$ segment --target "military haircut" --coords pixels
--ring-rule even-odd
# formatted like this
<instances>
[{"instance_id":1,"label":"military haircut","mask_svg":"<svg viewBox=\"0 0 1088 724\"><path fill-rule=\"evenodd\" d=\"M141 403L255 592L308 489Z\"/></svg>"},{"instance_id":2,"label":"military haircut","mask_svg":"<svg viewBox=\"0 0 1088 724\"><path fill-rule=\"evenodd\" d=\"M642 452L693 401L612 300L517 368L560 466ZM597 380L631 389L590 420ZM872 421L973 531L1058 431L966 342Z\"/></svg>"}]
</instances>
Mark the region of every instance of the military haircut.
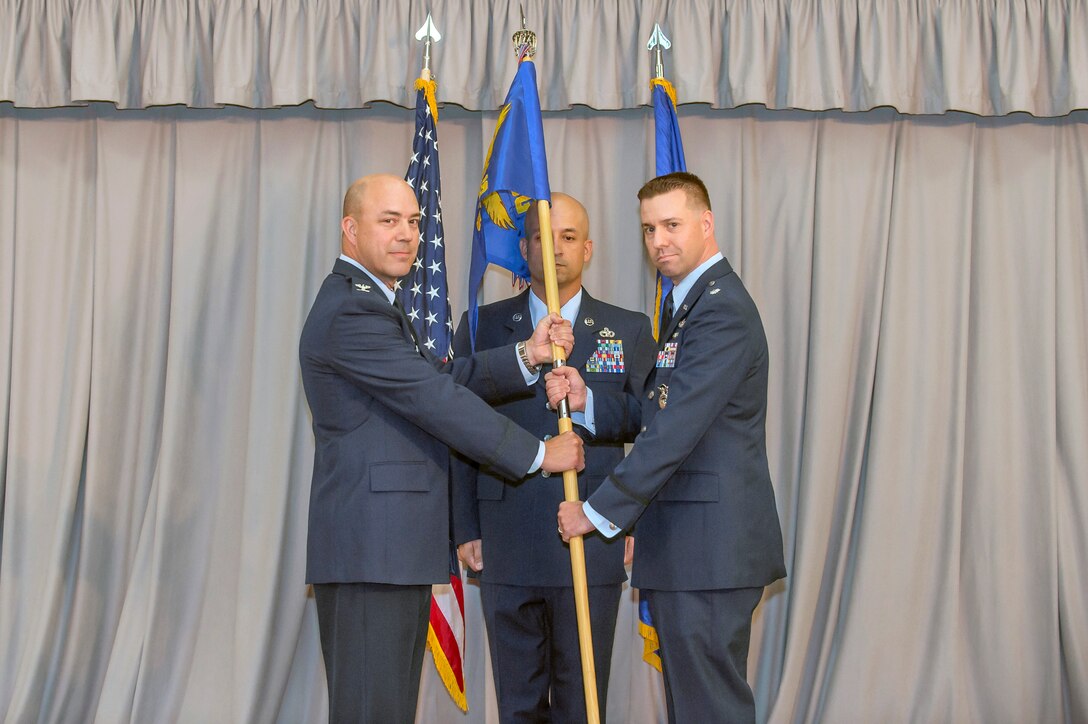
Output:
<instances>
[{"instance_id":1,"label":"military haircut","mask_svg":"<svg viewBox=\"0 0 1088 724\"><path fill-rule=\"evenodd\" d=\"M638 193L638 199L641 201L677 190L682 190L686 193L691 204L700 209L712 210L708 191L702 180L694 174L686 172L674 172L653 178L642 186Z\"/></svg>"}]
</instances>

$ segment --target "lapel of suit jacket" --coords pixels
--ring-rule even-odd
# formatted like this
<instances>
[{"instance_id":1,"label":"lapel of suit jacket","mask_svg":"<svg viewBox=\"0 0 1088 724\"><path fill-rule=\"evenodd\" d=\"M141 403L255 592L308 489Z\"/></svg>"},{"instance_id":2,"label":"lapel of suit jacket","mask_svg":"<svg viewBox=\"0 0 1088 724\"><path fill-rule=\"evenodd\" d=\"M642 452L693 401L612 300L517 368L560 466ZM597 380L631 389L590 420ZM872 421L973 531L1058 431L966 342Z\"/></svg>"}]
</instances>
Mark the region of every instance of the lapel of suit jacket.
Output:
<instances>
[{"instance_id":1,"label":"lapel of suit jacket","mask_svg":"<svg viewBox=\"0 0 1088 724\"><path fill-rule=\"evenodd\" d=\"M722 277L732 272L732 268L728 261L724 258L713 265L700 276L689 290L680 306L675 310L668 326L661 335L658 344L659 349L663 349L666 343L672 339L676 330L680 327L681 323L691 311L711 281Z\"/></svg>"},{"instance_id":2,"label":"lapel of suit jacket","mask_svg":"<svg viewBox=\"0 0 1088 724\"><path fill-rule=\"evenodd\" d=\"M600 304L583 289L578 315L571 325L575 336L575 345L566 363L579 369L583 366L596 349L596 337L600 327L600 320L595 318L600 308ZM534 331L532 322L528 295L532 293L530 289L517 298L519 303L513 316L504 321L508 331L507 344L528 339ZM516 321L513 317L521 314L521 319Z\"/></svg>"},{"instance_id":3,"label":"lapel of suit jacket","mask_svg":"<svg viewBox=\"0 0 1088 724\"><path fill-rule=\"evenodd\" d=\"M603 326L603 322L600 316L601 306L583 287L581 301L577 317L572 324L575 337L575 343L567 364L578 369L582 369L590 357L596 350L596 341L599 333Z\"/></svg>"},{"instance_id":4,"label":"lapel of suit jacket","mask_svg":"<svg viewBox=\"0 0 1088 724\"><path fill-rule=\"evenodd\" d=\"M403 307L397 299L393 305L399 316L401 323L402 331L406 332L408 337L412 342L418 352L426 359L430 360L434 355L427 349L425 345L420 343L419 337L411 321Z\"/></svg>"},{"instance_id":5,"label":"lapel of suit jacket","mask_svg":"<svg viewBox=\"0 0 1088 724\"><path fill-rule=\"evenodd\" d=\"M529 304L530 289L515 297L515 302L512 306L513 310L503 321L506 331L506 338L500 344L511 344L529 339L534 331Z\"/></svg>"},{"instance_id":6,"label":"lapel of suit jacket","mask_svg":"<svg viewBox=\"0 0 1088 724\"><path fill-rule=\"evenodd\" d=\"M373 278L356 266L338 258L334 264L333 273L339 274L348 278L355 291L369 294L387 304L389 303L384 291L378 288ZM401 307L394 304L392 306L398 316L404 336L424 358L429 358L426 350L419 342L410 320Z\"/></svg>"}]
</instances>

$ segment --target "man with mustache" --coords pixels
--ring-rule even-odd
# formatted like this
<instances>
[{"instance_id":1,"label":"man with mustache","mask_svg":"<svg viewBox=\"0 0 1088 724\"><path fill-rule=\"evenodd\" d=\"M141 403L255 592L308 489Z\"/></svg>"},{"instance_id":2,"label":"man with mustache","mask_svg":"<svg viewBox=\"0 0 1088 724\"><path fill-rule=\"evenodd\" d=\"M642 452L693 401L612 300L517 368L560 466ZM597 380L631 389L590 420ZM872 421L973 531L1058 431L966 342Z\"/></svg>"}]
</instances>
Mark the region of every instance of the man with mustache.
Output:
<instances>
[{"instance_id":1,"label":"man with mustache","mask_svg":"<svg viewBox=\"0 0 1088 724\"><path fill-rule=\"evenodd\" d=\"M501 722L583 722L586 715L569 550L557 534L552 513L564 497L562 478L543 472L509 483L478 467L455 464L453 492L454 528L460 556L468 568L478 572ZM638 393L653 363L653 338L647 316L598 301L582 288L582 271L594 252L584 205L569 195L553 192L551 215L559 296L563 317L573 323L575 346L566 363L573 369L581 369L590 387L590 425L582 414L574 416L575 429L585 436L586 468L579 477L580 497L591 494L623 456L623 441L637 433L639 421ZM585 549L598 701L603 722L618 603L625 578L623 536L608 541L598 536L586 541ZM530 270L530 289L521 295L480 308L476 351L502 346L522 337L546 312L543 265L537 210L531 207L521 248ZM556 434L557 416L548 406L543 379L531 391L497 405L495 409L538 435ZM453 345L458 354L470 350L467 321L462 319Z\"/></svg>"}]
</instances>

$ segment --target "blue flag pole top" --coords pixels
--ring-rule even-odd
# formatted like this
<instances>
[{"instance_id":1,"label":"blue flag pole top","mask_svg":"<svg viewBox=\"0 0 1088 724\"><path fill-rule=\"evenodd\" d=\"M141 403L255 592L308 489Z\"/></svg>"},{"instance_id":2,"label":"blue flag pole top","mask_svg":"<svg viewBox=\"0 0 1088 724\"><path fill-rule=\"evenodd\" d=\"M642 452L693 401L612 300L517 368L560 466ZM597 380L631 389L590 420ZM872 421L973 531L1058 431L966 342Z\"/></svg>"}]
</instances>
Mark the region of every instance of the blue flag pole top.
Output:
<instances>
[{"instance_id":1,"label":"blue flag pole top","mask_svg":"<svg viewBox=\"0 0 1088 724\"><path fill-rule=\"evenodd\" d=\"M549 313L558 314L560 310L550 215L550 194L543 129L533 58L536 46L536 35L527 28L523 14L521 29L513 34L514 51L519 63L515 77L499 115L494 135L485 162L474 225L469 294L469 317L471 337L474 345L478 317L477 294L487 263L499 264L525 281L529 278L527 263L521 255L519 242L525 235L525 217L533 202L538 215L546 301ZM568 541L571 564L587 724L600 723L583 541L581 536L571 536ZM577 471L567 469L563 474L564 500L575 503L579 496ZM557 423L560 436L573 434L573 424L566 399L559 402ZM564 349L552 343L552 360L555 368L565 364Z\"/></svg>"},{"instance_id":2,"label":"blue flag pole top","mask_svg":"<svg viewBox=\"0 0 1088 724\"><path fill-rule=\"evenodd\" d=\"M656 52L656 77L651 80L652 100L654 108L655 130L655 176L687 170L682 141L676 113L676 95L672 84L664 78L661 51L671 48L671 43L656 22L646 49ZM660 323L665 299L673 287L672 281L658 272L656 276L656 287L653 320L653 333L656 339L661 335Z\"/></svg>"},{"instance_id":3,"label":"blue flag pole top","mask_svg":"<svg viewBox=\"0 0 1088 724\"><path fill-rule=\"evenodd\" d=\"M520 251L520 241L524 236L525 216L533 200L551 200L543 129L534 63L524 54L528 51L523 47L519 52L520 60L517 71L499 114L497 125L485 161L474 221L469 284L469 325L474 349L478 315L478 291L488 264L495 264L511 271L514 276L527 282L529 278L528 266Z\"/></svg>"},{"instance_id":4,"label":"blue flag pole top","mask_svg":"<svg viewBox=\"0 0 1088 724\"><path fill-rule=\"evenodd\" d=\"M655 174L660 175L687 170L682 140L679 128L675 105L675 91L670 83L663 78L652 81L652 96L655 120Z\"/></svg>"},{"instance_id":5,"label":"blue flag pole top","mask_svg":"<svg viewBox=\"0 0 1088 724\"><path fill-rule=\"evenodd\" d=\"M659 25L655 23L654 29L646 48L656 53L656 73L651 85L655 125L655 176L687 170L676 110L676 94L672 84L664 78L661 50L671 48L671 43L662 31ZM662 670L659 639L647 601L639 594L639 631L644 640L643 660L658 670ZM660 326L665 298L672 290L673 282L658 271L653 320L653 335L658 339L663 331Z\"/></svg>"}]
</instances>

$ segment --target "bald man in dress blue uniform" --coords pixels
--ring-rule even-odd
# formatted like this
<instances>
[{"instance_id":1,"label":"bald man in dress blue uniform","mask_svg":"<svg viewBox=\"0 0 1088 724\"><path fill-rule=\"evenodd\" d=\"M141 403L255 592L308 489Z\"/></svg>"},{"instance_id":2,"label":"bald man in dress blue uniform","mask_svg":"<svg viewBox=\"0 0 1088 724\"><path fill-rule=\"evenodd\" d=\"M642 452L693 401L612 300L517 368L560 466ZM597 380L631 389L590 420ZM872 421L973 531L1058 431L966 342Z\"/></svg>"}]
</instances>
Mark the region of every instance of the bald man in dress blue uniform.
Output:
<instances>
[{"instance_id":1,"label":"bald man in dress blue uniform","mask_svg":"<svg viewBox=\"0 0 1088 724\"><path fill-rule=\"evenodd\" d=\"M505 724L520 722L584 722L586 712L569 550L557 533L553 515L564 494L562 477L543 472L504 482L482 468L455 464L453 482L454 529L460 556L468 568L479 572L482 602L501 721ZM648 317L595 299L582 287L582 271L594 253L588 214L581 203L567 194L553 193L551 215L559 296L563 317L572 323L576 342L566 364L582 372L589 385L591 425L584 414L574 415L575 428L584 436L586 467L579 476L580 498L592 494L624 456L624 443L638 432L641 414L638 398L654 359L654 343ZM612 647L622 583L626 580L624 536L607 539L598 536L586 541L585 552L600 719L604 720ZM530 289L521 294L480 308L476 351L501 347L525 336L536 320L546 316L543 264L536 210L531 208L521 249L530 270ZM538 436L557 433L557 415L549 408L543 378L532 389L494 408ZM463 317L453 344L457 355L469 352L468 325Z\"/></svg>"},{"instance_id":2,"label":"bald man in dress blue uniform","mask_svg":"<svg viewBox=\"0 0 1088 724\"><path fill-rule=\"evenodd\" d=\"M572 331L556 314L548 317L524 340L446 364L417 344L411 324L393 294L394 281L407 274L417 255L420 209L413 190L399 176L377 175L360 178L345 193L340 256L322 284L302 330L299 353L303 382L313 421L315 452L309 511L306 582L313 584L332 722L413 723L426 638L431 584L449 582L449 450L456 449L502 477L520 479L527 471L581 469L583 462L581 439L571 433L544 441L496 412L483 400L519 393L537 381L536 365L551 359L551 341L569 350L574 341Z\"/></svg>"},{"instance_id":3,"label":"bald man in dress blue uniform","mask_svg":"<svg viewBox=\"0 0 1088 724\"><path fill-rule=\"evenodd\" d=\"M754 699L746 678L752 615L765 586L786 575L780 526L767 460L765 430L768 371L767 342L756 305L718 248L709 196L701 180L689 173L674 173L651 180L639 191L640 213L645 245L655 266L674 283L669 300L674 311L662 327L655 366L642 395L642 428L629 455L584 502L561 503L557 518L565 540L574 535L611 536L638 526L632 580L646 598L659 635L669 722L754 722ZM585 386L574 370L558 368L547 383L551 400L568 394L572 411L582 409Z\"/></svg>"}]
</instances>

